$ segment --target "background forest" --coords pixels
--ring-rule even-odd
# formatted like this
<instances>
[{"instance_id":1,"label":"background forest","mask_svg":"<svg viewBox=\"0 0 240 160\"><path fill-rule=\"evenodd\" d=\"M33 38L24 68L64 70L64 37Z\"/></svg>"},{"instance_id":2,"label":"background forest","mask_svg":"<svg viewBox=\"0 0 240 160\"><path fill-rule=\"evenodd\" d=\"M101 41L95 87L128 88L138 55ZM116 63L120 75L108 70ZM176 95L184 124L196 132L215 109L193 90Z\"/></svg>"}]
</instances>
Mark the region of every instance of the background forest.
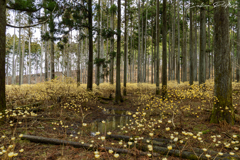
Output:
<instances>
[{"instance_id":1,"label":"background forest","mask_svg":"<svg viewBox=\"0 0 240 160\"><path fill-rule=\"evenodd\" d=\"M240 159L239 149L240 131L240 99L240 73L239 69L240 61L240 0L213 0L123 0L96 0L0 0L0 123L2 130L0 134L0 159L7 159L64 159L183 159ZM47 147L40 143L48 143ZM56 147L50 144L60 145Z\"/></svg>"}]
</instances>

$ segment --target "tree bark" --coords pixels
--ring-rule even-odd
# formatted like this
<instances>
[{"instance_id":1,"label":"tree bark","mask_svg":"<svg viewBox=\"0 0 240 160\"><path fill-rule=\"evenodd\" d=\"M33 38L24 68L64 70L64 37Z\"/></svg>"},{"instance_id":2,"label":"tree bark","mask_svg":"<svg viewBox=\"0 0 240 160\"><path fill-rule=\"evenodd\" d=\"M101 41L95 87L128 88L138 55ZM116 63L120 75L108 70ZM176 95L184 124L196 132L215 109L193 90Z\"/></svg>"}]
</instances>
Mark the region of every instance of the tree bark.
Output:
<instances>
[{"instance_id":1,"label":"tree bark","mask_svg":"<svg viewBox=\"0 0 240 160\"><path fill-rule=\"evenodd\" d=\"M121 91L120 74L120 63L121 55L120 51L121 47L121 0L118 0L118 14L117 31L118 31L117 38L117 61L116 78L116 86L115 103L117 103L118 104L121 100L122 102Z\"/></svg>"},{"instance_id":2,"label":"tree bark","mask_svg":"<svg viewBox=\"0 0 240 160\"><path fill-rule=\"evenodd\" d=\"M194 76L193 73L193 69L194 71L193 66L193 50L192 39L193 41L192 35L193 29L192 14L192 10L194 9L190 8L190 35L189 39L190 37L189 41L190 49L190 54L189 52L190 56L190 72L189 76L190 74L190 79L189 84L192 85L193 85ZM191 4L191 1L190 2Z\"/></svg>"},{"instance_id":3,"label":"tree bark","mask_svg":"<svg viewBox=\"0 0 240 160\"><path fill-rule=\"evenodd\" d=\"M127 95L126 91L127 75L127 54L128 56L127 51L127 26L128 22L127 13L127 6L128 0L125 0L125 27L124 40L125 44L124 45L124 82L123 95L125 96Z\"/></svg>"},{"instance_id":4,"label":"tree bark","mask_svg":"<svg viewBox=\"0 0 240 160\"><path fill-rule=\"evenodd\" d=\"M240 78L240 68L239 70L240 64L240 0L238 0L238 4L237 19L237 61L236 76L237 82L239 82Z\"/></svg>"},{"instance_id":5,"label":"tree bark","mask_svg":"<svg viewBox=\"0 0 240 160\"><path fill-rule=\"evenodd\" d=\"M182 48L182 69L181 67L182 73L182 80L183 82L187 81L187 60L186 45L186 38L185 27L186 29L185 24L185 17L186 19L185 15L186 16L185 14L186 10L184 6L185 4L183 4L183 37ZM184 0L183 1L183 3L184 3Z\"/></svg>"},{"instance_id":6,"label":"tree bark","mask_svg":"<svg viewBox=\"0 0 240 160\"><path fill-rule=\"evenodd\" d=\"M172 80L175 80L175 4L176 2L177 1L173 0L173 13L174 11L173 15L173 19L172 34L172 53L171 51L172 55Z\"/></svg>"},{"instance_id":7,"label":"tree bark","mask_svg":"<svg viewBox=\"0 0 240 160\"><path fill-rule=\"evenodd\" d=\"M87 90L92 90L93 74L93 41L92 36L93 38L92 30L92 26L93 28L92 23L92 0L88 0L88 15L89 31L89 54L88 69L88 75L87 86Z\"/></svg>"},{"instance_id":8,"label":"tree bark","mask_svg":"<svg viewBox=\"0 0 240 160\"><path fill-rule=\"evenodd\" d=\"M45 41L45 81L48 81L48 53L47 55L48 51L48 41ZM47 24L45 24L45 32L47 32ZM32 40L30 38L29 36L29 40Z\"/></svg>"},{"instance_id":9,"label":"tree bark","mask_svg":"<svg viewBox=\"0 0 240 160\"><path fill-rule=\"evenodd\" d=\"M13 44L13 50L12 65L12 84L15 84L16 82L16 72L15 57L15 37L16 39L15 30L16 30L14 27L14 33L13 37L14 35ZM15 11L14 13L14 25L15 23Z\"/></svg>"},{"instance_id":10,"label":"tree bark","mask_svg":"<svg viewBox=\"0 0 240 160\"><path fill-rule=\"evenodd\" d=\"M199 65L199 85L204 84L206 79L206 66L205 62L206 58L205 59L206 55L206 48L205 50L206 44L206 32L205 15L205 9L206 8L202 7L200 9L200 54L199 58L200 56Z\"/></svg>"},{"instance_id":11,"label":"tree bark","mask_svg":"<svg viewBox=\"0 0 240 160\"><path fill-rule=\"evenodd\" d=\"M141 16L140 11L140 0L138 0L138 24L139 22L138 27L138 75L137 82L140 83L141 81L141 51L140 36L141 36L140 33L140 25L141 27L140 22L140 14Z\"/></svg>"},{"instance_id":12,"label":"tree bark","mask_svg":"<svg viewBox=\"0 0 240 160\"><path fill-rule=\"evenodd\" d=\"M163 0L163 27L162 34L163 32L162 45L162 59L163 63L162 68L162 98L165 99L168 97L167 92L167 48L166 44L167 38L167 21L166 8L167 10L166 4L166 0Z\"/></svg>"},{"instance_id":13,"label":"tree bark","mask_svg":"<svg viewBox=\"0 0 240 160\"><path fill-rule=\"evenodd\" d=\"M114 77L113 79L114 73L114 66L113 68L114 64L114 37L113 35L110 39L110 60L111 58L110 63L110 75L109 73L110 77L110 84L113 84L114 82ZM113 31L114 29L114 14L112 11L110 21L110 26ZM111 0L111 6L113 6L114 2L114 0Z\"/></svg>"},{"instance_id":14,"label":"tree bark","mask_svg":"<svg viewBox=\"0 0 240 160\"><path fill-rule=\"evenodd\" d=\"M0 38L0 113L3 113L3 115L5 114L6 104L5 87L5 63L6 45L6 34L5 36L6 30L6 2L5 0L1 0L0 3ZM3 117L1 120L0 118L0 124L5 122Z\"/></svg>"},{"instance_id":15,"label":"tree bark","mask_svg":"<svg viewBox=\"0 0 240 160\"><path fill-rule=\"evenodd\" d=\"M194 76L194 81L195 81L199 80L197 78L197 68L198 70L197 63L197 54L198 48L197 50L198 43L197 28L197 14L196 12L195 26L195 44L194 59L194 65L195 63L194 68L194 74L193 72Z\"/></svg>"},{"instance_id":16,"label":"tree bark","mask_svg":"<svg viewBox=\"0 0 240 160\"><path fill-rule=\"evenodd\" d=\"M159 79L159 0L157 0L157 4L156 19L156 23L157 27L156 25L157 31L156 37L157 53L157 60L156 75L156 95L159 95L160 94ZM167 30L163 30L163 32L165 31Z\"/></svg>"},{"instance_id":17,"label":"tree bark","mask_svg":"<svg viewBox=\"0 0 240 160\"><path fill-rule=\"evenodd\" d=\"M217 100L216 104L213 107L211 118L210 122L217 123L222 122L220 121L225 121L230 124L234 125L235 118L234 109L232 103L232 74L230 54L229 41L229 16L228 7L220 6L219 6L214 9L214 32L215 36L214 37L214 53L216 53L214 59L214 96L216 96ZM223 0L215 0L216 3L221 1ZM228 0L224 0L225 3L228 4Z\"/></svg>"},{"instance_id":18,"label":"tree bark","mask_svg":"<svg viewBox=\"0 0 240 160\"><path fill-rule=\"evenodd\" d=\"M180 9L179 4L179 0L178 1L178 48L177 63L177 81L179 85L180 83L180 28L179 23L180 19L179 14L179 7Z\"/></svg>"}]
</instances>

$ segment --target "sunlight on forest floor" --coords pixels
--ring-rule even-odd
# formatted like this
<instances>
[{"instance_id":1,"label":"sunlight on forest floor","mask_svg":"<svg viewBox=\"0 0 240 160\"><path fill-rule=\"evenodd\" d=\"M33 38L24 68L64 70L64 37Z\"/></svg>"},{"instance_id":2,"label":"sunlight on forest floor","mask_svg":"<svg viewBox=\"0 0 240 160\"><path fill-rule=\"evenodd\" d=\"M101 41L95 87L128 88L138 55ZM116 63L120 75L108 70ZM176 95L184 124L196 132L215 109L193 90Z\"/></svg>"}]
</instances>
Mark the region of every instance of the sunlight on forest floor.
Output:
<instances>
[{"instance_id":1,"label":"sunlight on forest floor","mask_svg":"<svg viewBox=\"0 0 240 160\"><path fill-rule=\"evenodd\" d=\"M236 118L236 122L233 127L223 122L219 124L211 124L209 119L213 105L217 101L213 93L213 80L207 81L204 87L198 85L197 81L193 86L189 86L188 82L179 84L173 81L168 82L168 99L163 101L161 96L155 95L157 85L144 83L140 84L134 83L127 83L127 96L122 97L124 101L120 104L114 104L115 86L107 83L102 83L99 87L93 84L93 92L86 92L86 84L81 84L79 88L71 78L64 81L58 80L30 85L25 84L20 87L18 86L6 85L6 92L7 108L6 115L6 124L2 127L0 143L0 159L7 159L14 156L18 159L55 159L92 159L96 158L105 159L148 159L152 157L152 159L178 159L180 150L183 158L188 159L213 159L233 157L240 160L239 148L240 132L240 104L239 100L240 96L240 84L233 82L233 104L235 108ZM31 135L77 142L81 145L85 144L89 148L74 148L70 144L66 146L42 145L24 140L20 140L26 135ZM114 125L118 127L111 127Z\"/></svg>"}]
</instances>

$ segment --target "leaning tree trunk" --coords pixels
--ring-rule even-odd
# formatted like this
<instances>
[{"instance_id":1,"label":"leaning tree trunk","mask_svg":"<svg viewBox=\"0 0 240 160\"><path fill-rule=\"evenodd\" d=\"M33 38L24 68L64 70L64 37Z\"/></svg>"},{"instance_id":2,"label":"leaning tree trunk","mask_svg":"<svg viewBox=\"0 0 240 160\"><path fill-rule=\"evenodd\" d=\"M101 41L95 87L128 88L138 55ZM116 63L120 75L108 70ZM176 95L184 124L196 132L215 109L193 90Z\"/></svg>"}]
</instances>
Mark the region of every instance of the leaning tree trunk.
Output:
<instances>
[{"instance_id":1,"label":"leaning tree trunk","mask_svg":"<svg viewBox=\"0 0 240 160\"><path fill-rule=\"evenodd\" d=\"M206 8L202 7L200 9L200 54L199 58L200 56L199 65L199 85L205 83L206 77L205 78L206 74L206 67L205 63L206 57L205 59L206 55L206 48L205 50L206 44L206 33L205 16L205 9Z\"/></svg>"},{"instance_id":2,"label":"leaning tree trunk","mask_svg":"<svg viewBox=\"0 0 240 160\"><path fill-rule=\"evenodd\" d=\"M6 2L5 0L1 0L0 3L0 38L0 113L4 113L2 114L4 115L6 107L6 103L5 88L5 62L6 44L6 34L5 36L6 30ZM4 118L1 118L0 120L0 124L3 123L4 123Z\"/></svg>"},{"instance_id":3,"label":"leaning tree trunk","mask_svg":"<svg viewBox=\"0 0 240 160\"><path fill-rule=\"evenodd\" d=\"M163 27L162 34L163 32L162 46L163 50L162 48L162 59L163 63L162 68L162 98L165 99L168 97L167 92L167 47L166 43L167 39L167 21L166 8L167 10L166 4L166 0L163 0Z\"/></svg>"},{"instance_id":4,"label":"leaning tree trunk","mask_svg":"<svg viewBox=\"0 0 240 160\"><path fill-rule=\"evenodd\" d=\"M228 7L220 6L219 6L214 9L214 35L215 33L214 40L214 53L216 53L214 59L214 96L216 96L217 100L216 104L214 104L211 116L211 118L210 122L217 123L222 122L220 121L225 121L230 124L234 125L235 118L234 109L232 103L232 75L230 54L229 41L229 16ZM215 0L216 3L221 1L223 0ZM228 4L228 0L224 0L225 3Z\"/></svg>"}]
</instances>

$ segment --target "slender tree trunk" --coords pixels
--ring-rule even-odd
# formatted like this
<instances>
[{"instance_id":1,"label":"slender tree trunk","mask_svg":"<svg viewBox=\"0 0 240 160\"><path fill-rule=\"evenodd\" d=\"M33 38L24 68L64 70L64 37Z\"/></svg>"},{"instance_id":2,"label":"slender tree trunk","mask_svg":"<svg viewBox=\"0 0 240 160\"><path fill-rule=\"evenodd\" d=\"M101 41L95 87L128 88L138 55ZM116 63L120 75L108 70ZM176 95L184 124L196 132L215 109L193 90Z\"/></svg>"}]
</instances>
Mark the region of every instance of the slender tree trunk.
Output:
<instances>
[{"instance_id":1,"label":"slender tree trunk","mask_svg":"<svg viewBox=\"0 0 240 160\"><path fill-rule=\"evenodd\" d=\"M0 38L0 113L3 113L3 115L5 114L6 104L5 87L5 62L6 44L6 34L5 36L6 30L6 2L5 0L1 0L0 3ZM5 118L1 118L3 119L0 119L0 124L1 124L5 122Z\"/></svg>"},{"instance_id":2,"label":"slender tree trunk","mask_svg":"<svg viewBox=\"0 0 240 160\"><path fill-rule=\"evenodd\" d=\"M120 74L120 62L121 54L120 56L121 42L121 33L118 33L117 36L117 64L116 79L116 90L115 99L115 103L120 103L118 102L122 101L121 92ZM117 30L120 31L121 29L121 0L118 0L118 15Z\"/></svg>"},{"instance_id":3,"label":"slender tree trunk","mask_svg":"<svg viewBox=\"0 0 240 160\"><path fill-rule=\"evenodd\" d=\"M178 48L177 63L177 81L179 85L180 83L180 28L179 23L180 19L179 14L179 7L180 9L179 4L179 0L178 1Z\"/></svg>"},{"instance_id":4,"label":"slender tree trunk","mask_svg":"<svg viewBox=\"0 0 240 160\"><path fill-rule=\"evenodd\" d=\"M42 75L43 69L42 65L43 61L43 52L44 48L43 45L43 41L41 41L41 51L40 64L40 82L42 82ZM44 24L42 27L42 33L44 30Z\"/></svg>"},{"instance_id":5,"label":"slender tree trunk","mask_svg":"<svg viewBox=\"0 0 240 160\"><path fill-rule=\"evenodd\" d=\"M45 41L45 81L48 81L48 41ZM45 24L45 32L47 32L47 24ZM31 40L30 36L29 39L30 40Z\"/></svg>"},{"instance_id":6,"label":"slender tree trunk","mask_svg":"<svg viewBox=\"0 0 240 160\"><path fill-rule=\"evenodd\" d=\"M163 63L162 68L162 98L165 99L168 97L167 92L167 47L166 43L167 39L167 19L166 8L167 10L166 4L166 0L163 0L163 27L162 34L163 32L162 47L162 59Z\"/></svg>"},{"instance_id":7,"label":"slender tree trunk","mask_svg":"<svg viewBox=\"0 0 240 160\"><path fill-rule=\"evenodd\" d=\"M196 12L195 26L195 44L194 59L194 65L195 63L194 68L194 74L193 72L194 76L194 81L195 81L199 80L197 78L197 68L198 70L197 63L197 50L198 52L197 46L198 42L197 31L197 14Z\"/></svg>"},{"instance_id":8,"label":"slender tree trunk","mask_svg":"<svg viewBox=\"0 0 240 160\"><path fill-rule=\"evenodd\" d=\"M211 118L210 122L217 123L222 122L220 121L225 121L230 124L234 125L235 118L234 109L232 103L232 78L231 61L230 57L229 38L229 16L228 7L220 6L219 6L215 8L214 13L214 32L215 36L214 47L214 52L216 53L214 59L214 69L215 67L214 76L214 96L216 96L217 100L216 104L214 104L211 116ZM219 2L223 0L221 0L216 0L213 2ZM228 0L224 0L225 3L228 4Z\"/></svg>"},{"instance_id":9,"label":"slender tree trunk","mask_svg":"<svg viewBox=\"0 0 240 160\"><path fill-rule=\"evenodd\" d=\"M159 0L157 0L157 5L156 18L156 22L157 28L156 26L157 30L156 38L157 52L157 62L156 77L157 77L156 80L156 95L159 95L160 94L159 79Z\"/></svg>"},{"instance_id":10,"label":"slender tree trunk","mask_svg":"<svg viewBox=\"0 0 240 160\"><path fill-rule=\"evenodd\" d=\"M9 55L8 53L7 59L7 63L6 76L6 83L8 86L8 79L9 65Z\"/></svg>"},{"instance_id":11,"label":"slender tree trunk","mask_svg":"<svg viewBox=\"0 0 240 160\"><path fill-rule=\"evenodd\" d=\"M21 56L22 54L21 58L22 64L21 62L20 71L21 71L20 74L21 74L20 83L18 84L23 84L23 73L24 63L25 49L25 35L23 38L22 51L22 52Z\"/></svg>"},{"instance_id":12,"label":"slender tree trunk","mask_svg":"<svg viewBox=\"0 0 240 160\"><path fill-rule=\"evenodd\" d=\"M240 79L240 68L239 70L240 64L240 0L238 0L238 4L237 17L237 62L236 73L236 77L238 83Z\"/></svg>"},{"instance_id":13,"label":"slender tree trunk","mask_svg":"<svg viewBox=\"0 0 240 160\"><path fill-rule=\"evenodd\" d=\"M115 58L114 51L114 37L113 35L110 39L110 59L111 57L110 66L110 84L113 84L114 82L114 77L113 79L114 75L114 66L113 68L114 64L114 56ZM111 29L114 30L114 14L112 11L110 21L111 21L110 24ZM114 2L114 0L111 0L111 6L113 6Z\"/></svg>"},{"instance_id":14,"label":"slender tree trunk","mask_svg":"<svg viewBox=\"0 0 240 160\"><path fill-rule=\"evenodd\" d=\"M174 0L173 1L173 8L174 6L173 10L174 14L173 12L173 19L172 34L172 53L171 51L172 55L172 80L175 80L175 9L176 11L175 6L176 1Z\"/></svg>"},{"instance_id":15,"label":"slender tree trunk","mask_svg":"<svg viewBox=\"0 0 240 160\"><path fill-rule=\"evenodd\" d=\"M141 48L140 39L140 25L141 27L140 22L140 14L141 16L140 11L140 0L138 0L138 24L139 22L138 27L138 79L137 77L138 81L136 82L140 83L141 81L141 49L140 46Z\"/></svg>"},{"instance_id":16,"label":"slender tree trunk","mask_svg":"<svg viewBox=\"0 0 240 160\"><path fill-rule=\"evenodd\" d=\"M15 30L16 30L14 27L14 33L13 37L14 35L13 44L13 50L12 65L12 84L15 84L16 82L16 72L15 57L15 37L16 39ZM14 26L15 24L15 11L14 13Z\"/></svg>"},{"instance_id":17,"label":"slender tree trunk","mask_svg":"<svg viewBox=\"0 0 240 160\"><path fill-rule=\"evenodd\" d=\"M171 78L171 74L172 76L171 71L172 71L171 66L171 55L172 57L171 52L171 41L170 43L171 39L170 36L171 38L171 28L169 31L169 39L168 44L169 42L168 47L168 52L169 50L168 59L168 79L170 82Z\"/></svg>"},{"instance_id":18,"label":"slender tree trunk","mask_svg":"<svg viewBox=\"0 0 240 160\"><path fill-rule=\"evenodd\" d=\"M187 60L186 45L186 38L185 27L186 29L185 24L185 15L186 17L185 13L186 11L184 7L184 4L183 5L183 36L182 51L182 69L181 67L182 71L182 80L183 82L187 81ZM183 4L184 2L184 0L183 0Z\"/></svg>"},{"instance_id":19,"label":"slender tree trunk","mask_svg":"<svg viewBox=\"0 0 240 160\"><path fill-rule=\"evenodd\" d=\"M232 80L234 83L235 79L235 61L236 57L235 59L234 48L234 31L232 31L232 45L231 43L232 48L232 52L231 57L232 55L231 59L232 67L232 74L233 72L232 76ZM234 27L233 28L234 30Z\"/></svg>"},{"instance_id":20,"label":"slender tree trunk","mask_svg":"<svg viewBox=\"0 0 240 160\"><path fill-rule=\"evenodd\" d=\"M21 68L23 61L22 61L21 46L21 28L19 28L19 41L18 46L19 60L19 85L21 85L21 80L22 76L21 78L22 74L21 76L22 71L21 73ZM21 15L19 12L19 19L21 19ZM19 27L21 23L21 22L20 20L19 23Z\"/></svg>"},{"instance_id":21,"label":"slender tree trunk","mask_svg":"<svg viewBox=\"0 0 240 160\"><path fill-rule=\"evenodd\" d=\"M208 7L208 49L210 49L210 15L209 6ZM210 79L210 50L208 53L208 79ZM209 5L209 1L208 0L208 5Z\"/></svg>"},{"instance_id":22,"label":"slender tree trunk","mask_svg":"<svg viewBox=\"0 0 240 160\"><path fill-rule=\"evenodd\" d=\"M80 53L81 55L80 51L82 46L81 45L81 41L83 40L79 40L77 54L77 85L79 88L80 84L80 80L81 76L80 78L80 71L81 73L80 68ZM79 30L79 39L81 35L81 30Z\"/></svg>"},{"instance_id":23,"label":"slender tree trunk","mask_svg":"<svg viewBox=\"0 0 240 160\"><path fill-rule=\"evenodd\" d=\"M192 11L194 9L190 8L190 35L189 39L190 37L189 41L190 49L190 54L189 52L190 56L190 72L189 76L190 74L190 79L189 84L192 85L193 85L194 77L193 70L194 72L193 65L194 65L193 62L193 46L192 42L193 38L192 36L193 28ZM191 4L191 1L190 2Z\"/></svg>"},{"instance_id":24,"label":"slender tree trunk","mask_svg":"<svg viewBox=\"0 0 240 160\"><path fill-rule=\"evenodd\" d=\"M127 50L127 23L128 25L127 10L128 0L125 0L125 27L124 40L125 44L124 45L124 82L123 95L125 96L127 95L126 91L127 75L127 55L128 57Z\"/></svg>"},{"instance_id":25,"label":"slender tree trunk","mask_svg":"<svg viewBox=\"0 0 240 160\"><path fill-rule=\"evenodd\" d=\"M199 70L199 85L205 83L206 77L205 78L206 74L206 67L205 63L206 57L205 59L206 55L206 49L205 51L206 43L206 33L205 16L205 9L206 8L202 7L200 9L200 53Z\"/></svg>"},{"instance_id":26,"label":"slender tree trunk","mask_svg":"<svg viewBox=\"0 0 240 160\"><path fill-rule=\"evenodd\" d=\"M54 39L53 41L54 35L52 31L51 33L51 79L52 81L55 77L55 73L54 62ZM51 13L51 18L50 19L52 22L53 24L53 20L52 16L53 16Z\"/></svg>"},{"instance_id":27,"label":"slender tree trunk","mask_svg":"<svg viewBox=\"0 0 240 160\"><path fill-rule=\"evenodd\" d=\"M88 75L87 88L88 90L92 90L93 76L93 43L92 36L93 38L92 29L92 0L88 0L88 15L89 31L89 55L88 70Z\"/></svg>"}]
</instances>

